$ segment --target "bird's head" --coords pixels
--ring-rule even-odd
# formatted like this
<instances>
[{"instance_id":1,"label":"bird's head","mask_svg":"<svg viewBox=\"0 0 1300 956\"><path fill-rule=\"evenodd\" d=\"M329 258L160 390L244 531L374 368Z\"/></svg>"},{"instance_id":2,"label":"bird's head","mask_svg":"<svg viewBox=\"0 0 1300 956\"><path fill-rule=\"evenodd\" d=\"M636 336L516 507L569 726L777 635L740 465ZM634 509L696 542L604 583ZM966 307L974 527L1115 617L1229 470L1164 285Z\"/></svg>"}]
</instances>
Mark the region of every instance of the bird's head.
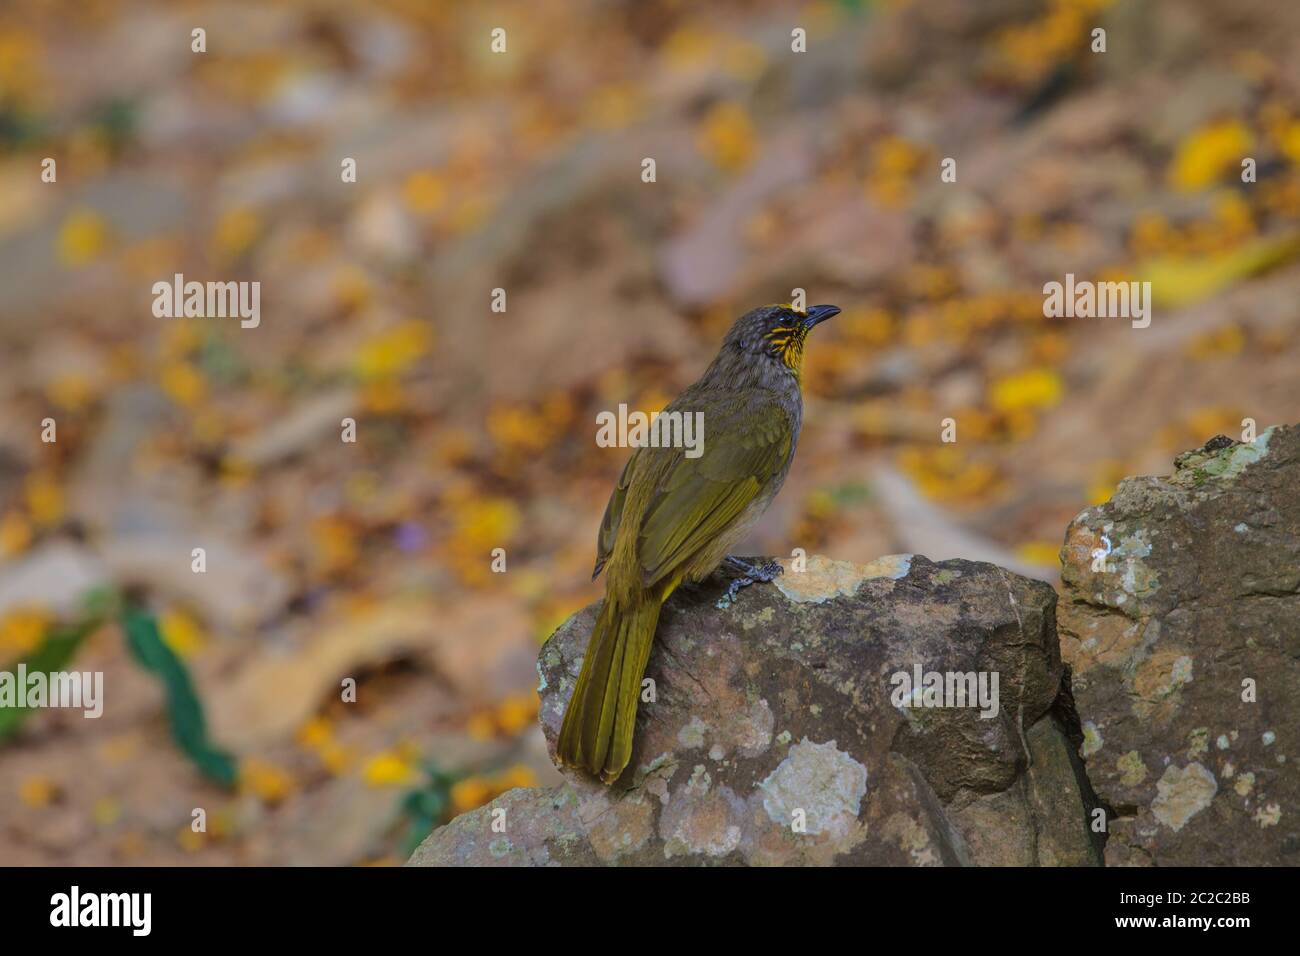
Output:
<instances>
[{"instance_id":1,"label":"bird's head","mask_svg":"<svg viewBox=\"0 0 1300 956\"><path fill-rule=\"evenodd\" d=\"M812 328L839 313L840 309L833 305L815 305L803 312L788 304L763 306L747 313L735 322L726 338L726 345L738 351L752 355L786 370L798 377L801 367L805 340Z\"/></svg>"}]
</instances>

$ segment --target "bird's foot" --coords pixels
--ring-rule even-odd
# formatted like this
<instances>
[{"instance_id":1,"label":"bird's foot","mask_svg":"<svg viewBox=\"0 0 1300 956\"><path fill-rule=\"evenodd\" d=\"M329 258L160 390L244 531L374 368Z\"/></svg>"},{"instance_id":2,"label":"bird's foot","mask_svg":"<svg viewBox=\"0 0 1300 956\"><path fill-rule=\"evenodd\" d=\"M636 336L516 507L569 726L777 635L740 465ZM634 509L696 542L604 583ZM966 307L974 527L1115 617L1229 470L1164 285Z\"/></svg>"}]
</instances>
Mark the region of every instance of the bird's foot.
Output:
<instances>
[{"instance_id":1,"label":"bird's foot","mask_svg":"<svg viewBox=\"0 0 1300 956\"><path fill-rule=\"evenodd\" d=\"M733 556L727 556L723 562L725 566L741 575L729 584L726 594L718 600L716 607L724 610L730 607L741 589L757 582L767 583L772 581L783 573L784 569L778 562L772 561L761 564L752 563Z\"/></svg>"},{"instance_id":2,"label":"bird's foot","mask_svg":"<svg viewBox=\"0 0 1300 956\"><path fill-rule=\"evenodd\" d=\"M723 563L730 569L737 572L742 576L751 578L759 582L768 583L785 572L783 567L778 561L770 561L760 564L749 561L745 559L733 556L727 556Z\"/></svg>"}]
</instances>

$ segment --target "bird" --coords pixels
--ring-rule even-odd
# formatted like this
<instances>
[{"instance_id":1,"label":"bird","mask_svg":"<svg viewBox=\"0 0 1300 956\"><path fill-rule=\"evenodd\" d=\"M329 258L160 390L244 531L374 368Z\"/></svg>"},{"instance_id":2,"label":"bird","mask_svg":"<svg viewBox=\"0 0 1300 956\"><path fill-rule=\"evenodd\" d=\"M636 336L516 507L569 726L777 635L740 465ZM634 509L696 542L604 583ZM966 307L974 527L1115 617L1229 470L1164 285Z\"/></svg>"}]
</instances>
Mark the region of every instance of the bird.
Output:
<instances>
[{"instance_id":1,"label":"bird","mask_svg":"<svg viewBox=\"0 0 1300 956\"><path fill-rule=\"evenodd\" d=\"M783 303L752 309L734 322L705 373L664 408L663 413L702 414L703 436L693 456L684 448L641 443L629 457L612 492L598 532L594 580L606 570L604 600L591 633L576 684L566 707L556 747L558 763L597 776L605 785L616 782L630 761L641 684L663 604L680 585L701 583L723 564L736 575L718 605L726 608L743 586L773 580L783 569L776 562L757 564L729 554L774 500L790 470L802 425L801 370L806 339L811 329L842 311L835 305L817 305L805 310Z\"/></svg>"}]
</instances>

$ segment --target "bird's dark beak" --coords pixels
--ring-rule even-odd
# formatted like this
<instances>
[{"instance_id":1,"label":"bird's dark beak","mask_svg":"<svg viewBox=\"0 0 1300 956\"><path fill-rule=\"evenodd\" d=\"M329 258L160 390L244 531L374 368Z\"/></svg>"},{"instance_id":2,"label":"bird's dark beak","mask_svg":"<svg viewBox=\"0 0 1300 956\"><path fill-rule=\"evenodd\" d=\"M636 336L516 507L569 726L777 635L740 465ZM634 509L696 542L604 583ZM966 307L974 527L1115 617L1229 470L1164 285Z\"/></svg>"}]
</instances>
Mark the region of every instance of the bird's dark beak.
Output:
<instances>
[{"instance_id":1,"label":"bird's dark beak","mask_svg":"<svg viewBox=\"0 0 1300 956\"><path fill-rule=\"evenodd\" d=\"M840 308L834 305L823 304L814 306L808 309L804 323L805 332L813 327L822 322L833 317L841 312Z\"/></svg>"}]
</instances>

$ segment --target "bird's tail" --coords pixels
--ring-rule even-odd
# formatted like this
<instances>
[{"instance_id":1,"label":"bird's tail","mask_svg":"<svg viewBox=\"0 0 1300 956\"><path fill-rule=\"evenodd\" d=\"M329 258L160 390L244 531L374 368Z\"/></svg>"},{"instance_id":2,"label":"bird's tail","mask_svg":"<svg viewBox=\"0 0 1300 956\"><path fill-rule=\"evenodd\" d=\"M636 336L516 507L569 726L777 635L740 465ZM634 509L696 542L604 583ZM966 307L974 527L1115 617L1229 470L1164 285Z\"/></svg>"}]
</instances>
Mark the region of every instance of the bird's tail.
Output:
<instances>
[{"instance_id":1,"label":"bird's tail","mask_svg":"<svg viewBox=\"0 0 1300 956\"><path fill-rule=\"evenodd\" d=\"M608 596L591 635L577 683L566 710L557 745L557 757L566 765L582 768L611 784L617 779L630 760L635 719L641 687L664 596L653 593L646 594L635 606L620 609Z\"/></svg>"}]
</instances>

